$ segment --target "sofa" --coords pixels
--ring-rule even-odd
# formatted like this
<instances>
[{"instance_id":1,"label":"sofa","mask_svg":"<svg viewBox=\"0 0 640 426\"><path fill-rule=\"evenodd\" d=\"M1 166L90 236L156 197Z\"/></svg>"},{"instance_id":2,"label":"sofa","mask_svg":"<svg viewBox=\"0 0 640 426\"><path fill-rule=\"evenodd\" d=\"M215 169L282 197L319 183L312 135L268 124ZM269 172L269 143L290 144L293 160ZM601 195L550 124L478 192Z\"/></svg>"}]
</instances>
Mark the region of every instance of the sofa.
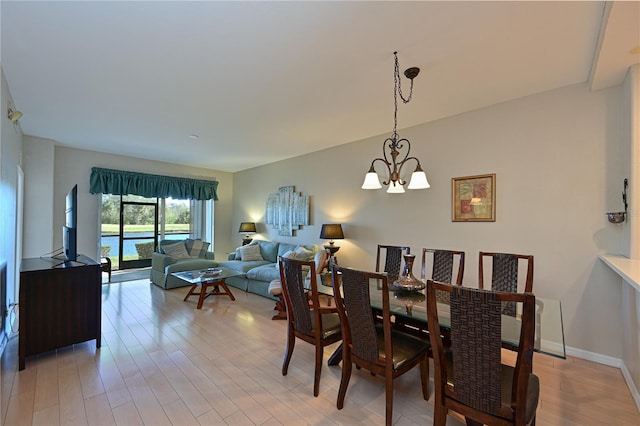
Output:
<instances>
[{"instance_id":1,"label":"sofa","mask_svg":"<svg viewBox=\"0 0 640 426\"><path fill-rule=\"evenodd\" d=\"M218 266L218 262L214 258L214 252L208 251L209 243L196 239L185 239L183 240L161 240L159 243L159 252L152 252L152 264L150 276L151 282L165 289L170 289L190 285L187 282L171 275L171 273L210 268Z\"/></svg>"},{"instance_id":2,"label":"sofa","mask_svg":"<svg viewBox=\"0 0 640 426\"><path fill-rule=\"evenodd\" d=\"M240 276L227 278L226 283L241 290L260 295L278 301L277 295L269 294L269 286L272 281L280 279L278 264L278 256L296 253L298 259L313 260L320 248L315 244L307 245L301 245L254 239L249 245L240 247L228 255L228 260L218 262L219 266L235 270L244 274ZM259 251L260 257L249 256L247 261L242 258L242 252L249 250ZM258 249L250 247L257 245Z\"/></svg>"}]
</instances>

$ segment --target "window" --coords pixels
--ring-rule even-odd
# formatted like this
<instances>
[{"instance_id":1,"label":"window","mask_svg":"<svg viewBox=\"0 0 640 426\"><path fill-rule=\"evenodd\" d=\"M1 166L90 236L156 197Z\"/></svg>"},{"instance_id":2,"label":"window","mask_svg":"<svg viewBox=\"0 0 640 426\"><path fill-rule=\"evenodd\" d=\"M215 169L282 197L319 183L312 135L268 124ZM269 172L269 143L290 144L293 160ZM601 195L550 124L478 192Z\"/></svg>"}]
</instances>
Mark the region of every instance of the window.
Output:
<instances>
[{"instance_id":1,"label":"window","mask_svg":"<svg viewBox=\"0 0 640 426\"><path fill-rule=\"evenodd\" d=\"M168 239L202 238L213 243L213 201L207 201L148 198L130 195L124 196L103 194L101 209L101 256L111 258L113 270L144 267L151 265L151 254L155 249L159 240Z\"/></svg>"}]
</instances>

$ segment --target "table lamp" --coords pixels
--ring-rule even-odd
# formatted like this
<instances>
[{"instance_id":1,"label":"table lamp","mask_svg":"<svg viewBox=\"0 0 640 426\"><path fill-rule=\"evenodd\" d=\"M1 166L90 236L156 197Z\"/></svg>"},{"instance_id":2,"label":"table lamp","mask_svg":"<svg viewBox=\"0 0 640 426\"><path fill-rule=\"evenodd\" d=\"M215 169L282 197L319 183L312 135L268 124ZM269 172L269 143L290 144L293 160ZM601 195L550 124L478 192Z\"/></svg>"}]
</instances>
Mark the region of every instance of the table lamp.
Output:
<instances>
[{"instance_id":1,"label":"table lamp","mask_svg":"<svg viewBox=\"0 0 640 426\"><path fill-rule=\"evenodd\" d=\"M329 251L329 270L335 262L335 253L341 248L338 246L336 246L333 240L338 239L344 239L344 236L341 224L323 224L321 229L320 238L323 239L329 239L329 245L324 245L325 250Z\"/></svg>"},{"instance_id":2,"label":"table lamp","mask_svg":"<svg viewBox=\"0 0 640 426\"><path fill-rule=\"evenodd\" d=\"M252 240L252 239L249 234L255 233L257 232L255 223L253 222L242 222L239 229L238 233L245 233L245 237L242 242L243 246L249 244Z\"/></svg>"}]
</instances>

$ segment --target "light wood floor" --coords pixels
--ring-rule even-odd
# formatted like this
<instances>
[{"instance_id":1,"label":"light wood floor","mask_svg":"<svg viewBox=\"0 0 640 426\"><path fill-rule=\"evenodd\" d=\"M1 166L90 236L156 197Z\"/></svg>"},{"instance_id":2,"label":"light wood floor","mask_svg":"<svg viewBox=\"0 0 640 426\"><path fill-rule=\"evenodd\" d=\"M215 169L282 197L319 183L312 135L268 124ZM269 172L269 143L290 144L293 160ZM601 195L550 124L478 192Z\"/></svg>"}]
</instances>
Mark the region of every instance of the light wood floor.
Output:
<instances>
[{"instance_id":1,"label":"light wood floor","mask_svg":"<svg viewBox=\"0 0 640 426\"><path fill-rule=\"evenodd\" d=\"M207 298L202 310L195 310L195 301L182 302L188 288L164 291L144 280L103 286L102 348L97 350L93 341L27 359L25 371L17 372L17 338L11 339L2 357L2 425L161 424L190 425L281 425L384 424L384 382L362 370L354 370L343 410L335 409L341 367L323 367L319 398L313 398L313 347L298 341L287 377L280 375L285 343L286 322L271 321L273 301L235 290L236 303L224 298ZM562 360L534 354L534 370L540 377L542 386L537 425L640 425L640 415L619 370L577 359ZM394 425L432 424L433 397L428 403L421 398L418 369L396 380L394 402ZM460 419L450 415L447 425L463 425ZM335 345L325 351L325 358L333 352Z\"/></svg>"}]
</instances>

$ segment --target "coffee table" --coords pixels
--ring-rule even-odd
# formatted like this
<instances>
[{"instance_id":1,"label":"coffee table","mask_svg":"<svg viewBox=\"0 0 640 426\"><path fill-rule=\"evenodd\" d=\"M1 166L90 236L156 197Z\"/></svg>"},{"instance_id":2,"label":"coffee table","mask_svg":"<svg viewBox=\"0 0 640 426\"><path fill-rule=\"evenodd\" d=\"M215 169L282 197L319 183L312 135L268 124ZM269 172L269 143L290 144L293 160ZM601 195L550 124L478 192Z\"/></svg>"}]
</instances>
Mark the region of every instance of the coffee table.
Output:
<instances>
[{"instance_id":1,"label":"coffee table","mask_svg":"<svg viewBox=\"0 0 640 426\"><path fill-rule=\"evenodd\" d=\"M198 296L197 309L201 309L205 299L210 296L222 296L227 295L234 302L235 298L226 284L225 280L230 277L242 275L242 273L226 268L219 267L206 269L172 273L172 275L193 285L183 300L185 301L192 296ZM209 291L207 291L209 287L214 287ZM195 292L197 288L200 288L199 292Z\"/></svg>"}]
</instances>

